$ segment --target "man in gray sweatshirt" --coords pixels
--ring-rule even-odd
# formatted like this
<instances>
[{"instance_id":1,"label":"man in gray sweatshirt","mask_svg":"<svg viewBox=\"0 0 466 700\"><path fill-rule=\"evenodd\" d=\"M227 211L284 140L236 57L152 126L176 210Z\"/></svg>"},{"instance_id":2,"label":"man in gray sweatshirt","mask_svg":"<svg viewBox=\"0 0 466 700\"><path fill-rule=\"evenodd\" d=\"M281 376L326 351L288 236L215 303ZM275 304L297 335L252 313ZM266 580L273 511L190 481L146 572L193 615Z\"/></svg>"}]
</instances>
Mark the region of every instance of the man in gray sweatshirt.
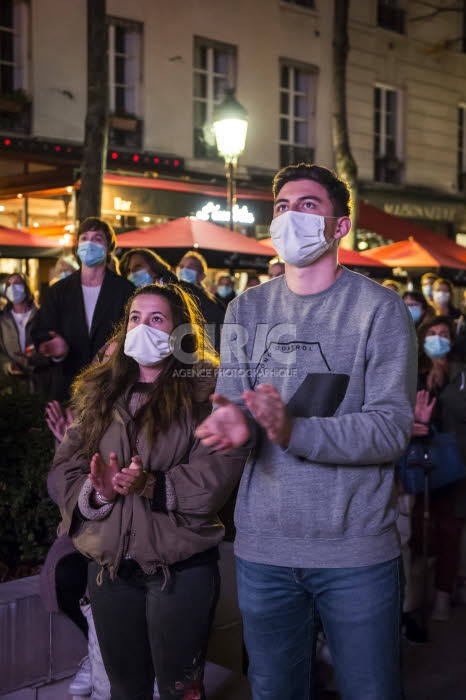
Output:
<instances>
[{"instance_id":1,"label":"man in gray sweatshirt","mask_svg":"<svg viewBox=\"0 0 466 700\"><path fill-rule=\"evenodd\" d=\"M274 214L270 232L276 249L286 263L285 274L248 291L229 304L222 335L221 363L213 413L198 429L198 437L213 448L226 452L242 447L251 448L240 486L235 513L237 581L254 700L306 700L310 695L313 645L320 617L327 637L342 700L400 700L403 696L400 662L400 620L404 584L396 524L396 498L393 486L393 462L405 449L411 432L417 375L414 325L402 300L392 291L338 265L338 242L350 231L350 195L346 184L325 168L303 164L282 169L274 178Z\"/></svg>"}]
</instances>

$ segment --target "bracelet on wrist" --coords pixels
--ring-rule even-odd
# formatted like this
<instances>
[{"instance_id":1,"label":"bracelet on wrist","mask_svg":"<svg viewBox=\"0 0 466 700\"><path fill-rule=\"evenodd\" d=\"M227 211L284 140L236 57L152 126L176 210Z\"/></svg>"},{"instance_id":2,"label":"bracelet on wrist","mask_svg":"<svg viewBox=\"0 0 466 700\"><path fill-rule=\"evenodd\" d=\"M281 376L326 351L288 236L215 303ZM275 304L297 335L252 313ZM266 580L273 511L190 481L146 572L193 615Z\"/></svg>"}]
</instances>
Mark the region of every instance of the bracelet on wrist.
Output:
<instances>
[{"instance_id":1,"label":"bracelet on wrist","mask_svg":"<svg viewBox=\"0 0 466 700\"><path fill-rule=\"evenodd\" d=\"M115 500L113 499L107 499L101 495L98 491L95 491L95 493L97 500L101 503L106 505L113 502Z\"/></svg>"}]
</instances>

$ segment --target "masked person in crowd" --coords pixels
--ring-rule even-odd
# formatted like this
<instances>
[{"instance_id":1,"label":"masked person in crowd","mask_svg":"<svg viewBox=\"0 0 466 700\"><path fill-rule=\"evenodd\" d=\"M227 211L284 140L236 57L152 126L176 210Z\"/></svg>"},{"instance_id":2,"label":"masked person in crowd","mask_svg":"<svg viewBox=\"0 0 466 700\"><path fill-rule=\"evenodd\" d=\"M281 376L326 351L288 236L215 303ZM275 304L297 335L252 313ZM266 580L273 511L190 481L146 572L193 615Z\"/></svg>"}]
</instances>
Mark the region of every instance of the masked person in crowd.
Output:
<instances>
[{"instance_id":1,"label":"masked person in crowd","mask_svg":"<svg viewBox=\"0 0 466 700\"><path fill-rule=\"evenodd\" d=\"M195 697L204 700L203 675L207 644L219 590L218 547L225 530L216 514L240 478L244 459L217 454L194 437L195 428L211 410L209 398L215 382L217 358L205 337L195 304L178 285L139 287L129 304L120 330L115 337L116 347L106 363L87 368L74 383L72 409L77 418L58 447L54 463L55 484L64 525L77 549L92 560L89 566L89 592L100 648L111 686L111 700L126 700L130 697L151 700L155 674L161 699Z\"/></svg>"},{"instance_id":2,"label":"masked person in crowd","mask_svg":"<svg viewBox=\"0 0 466 700\"><path fill-rule=\"evenodd\" d=\"M419 364L418 389L418 401L416 405L415 421L420 399L431 408L428 417L414 423L413 436L422 438L428 447L432 429L455 435L457 446L466 465L466 362L455 353L455 337L453 325L450 316L437 316L423 323L418 330ZM466 479L431 491L430 518L432 529L429 533L429 542L435 557L435 596L431 619L439 621L449 620L452 594L455 588L460 562L461 535L466 516ZM422 550L424 508L424 494L418 494L413 513L413 550L419 554Z\"/></svg>"},{"instance_id":3,"label":"masked person in crowd","mask_svg":"<svg viewBox=\"0 0 466 700\"><path fill-rule=\"evenodd\" d=\"M225 271L222 271L216 274L216 280L214 288L215 290L214 295L218 301L226 307L230 301L236 298L236 293L233 279L229 273Z\"/></svg>"},{"instance_id":4,"label":"masked person in crowd","mask_svg":"<svg viewBox=\"0 0 466 700\"><path fill-rule=\"evenodd\" d=\"M435 281L438 277L438 275L432 272L428 272L423 274L420 281L421 285L421 289L424 296L428 302L432 302L433 294L433 285Z\"/></svg>"},{"instance_id":5,"label":"masked person in crowd","mask_svg":"<svg viewBox=\"0 0 466 700\"><path fill-rule=\"evenodd\" d=\"M345 700L400 700L403 696L399 646L403 576L396 522L397 508L393 484L394 460L404 451L410 436L416 387L416 347L414 325L402 300L375 282L338 265L338 243L350 230L350 193L346 184L325 167L304 164L283 168L273 180L274 210L271 232L275 250L286 261L285 275L246 291L229 305L223 330L220 372L213 400L216 408L196 432L204 444L227 453L245 444L252 450L239 487L235 515L236 534L235 545L237 581L253 700L294 700L308 697L312 673L311 652L320 617L326 635L340 693Z\"/></svg>"},{"instance_id":6,"label":"masked person in crowd","mask_svg":"<svg viewBox=\"0 0 466 700\"><path fill-rule=\"evenodd\" d=\"M139 287L155 283L163 284L170 283L176 283L177 279L176 275L172 272L168 263L157 254L151 250L146 248L133 248L124 253L120 261L120 271L135 287Z\"/></svg>"},{"instance_id":7,"label":"masked person in crowd","mask_svg":"<svg viewBox=\"0 0 466 700\"><path fill-rule=\"evenodd\" d=\"M425 321L431 318L435 315L433 308L426 300L422 293L412 290L414 291L407 291L401 296L408 309L414 322L416 327Z\"/></svg>"},{"instance_id":8,"label":"masked person in crowd","mask_svg":"<svg viewBox=\"0 0 466 700\"><path fill-rule=\"evenodd\" d=\"M220 346L220 335L225 313L225 308L224 304L220 302L206 289L204 284L208 271L207 263L204 257L196 251L187 251L179 262L177 274L183 289L189 293L194 298L203 317L205 319L207 335L217 351Z\"/></svg>"},{"instance_id":9,"label":"masked person in crowd","mask_svg":"<svg viewBox=\"0 0 466 700\"><path fill-rule=\"evenodd\" d=\"M245 289L249 289L256 286L259 286L261 283L260 279L258 275L254 273L249 273L248 276L246 283Z\"/></svg>"},{"instance_id":10,"label":"masked person in crowd","mask_svg":"<svg viewBox=\"0 0 466 700\"><path fill-rule=\"evenodd\" d=\"M458 319L461 315L461 311L455 307L452 302L453 292L453 285L449 280L442 278L437 278L433 284L432 295L432 301L431 303L437 316L447 316L454 321Z\"/></svg>"},{"instance_id":11,"label":"masked person in crowd","mask_svg":"<svg viewBox=\"0 0 466 700\"><path fill-rule=\"evenodd\" d=\"M81 263L80 269L51 287L44 303L37 314L32 330L32 337L37 350L45 357L60 365L63 380L52 399L65 400L69 397L69 389L72 381L104 345L112 333L114 324L121 320L126 302L134 291L134 286L124 278L109 269L107 263L115 246L116 238L113 230L109 224L99 218L88 218L80 224L77 235L77 253Z\"/></svg>"},{"instance_id":12,"label":"masked person in crowd","mask_svg":"<svg viewBox=\"0 0 466 700\"><path fill-rule=\"evenodd\" d=\"M6 278L5 287L6 304L0 314L0 361L3 372L10 377L14 377L28 391L37 391L48 397L53 385L53 368L51 362L36 352L32 343L31 328L38 309L34 301L33 295L25 277L18 273L13 273Z\"/></svg>"},{"instance_id":13,"label":"masked person in crowd","mask_svg":"<svg viewBox=\"0 0 466 700\"><path fill-rule=\"evenodd\" d=\"M51 286L60 280L69 276L79 269L79 264L74 255L68 254L59 258L50 272L49 279L49 286Z\"/></svg>"}]
</instances>

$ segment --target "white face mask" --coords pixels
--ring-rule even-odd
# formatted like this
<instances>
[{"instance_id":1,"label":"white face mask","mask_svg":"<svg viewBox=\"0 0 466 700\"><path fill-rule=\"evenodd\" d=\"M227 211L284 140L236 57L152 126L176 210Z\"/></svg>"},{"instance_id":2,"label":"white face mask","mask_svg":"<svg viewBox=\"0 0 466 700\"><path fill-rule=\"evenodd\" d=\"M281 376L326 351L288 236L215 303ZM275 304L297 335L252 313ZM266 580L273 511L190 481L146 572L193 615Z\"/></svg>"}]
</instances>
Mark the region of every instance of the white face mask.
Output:
<instances>
[{"instance_id":1,"label":"white face mask","mask_svg":"<svg viewBox=\"0 0 466 700\"><path fill-rule=\"evenodd\" d=\"M450 299L450 293L445 291L437 291L433 292L433 301L440 304L447 304Z\"/></svg>"},{"instance_id":2,"label":"white face mask","mask_svg":"<svg viewBox=\"0 0 466 700\"><path fill-rule=\"evenodd\" d=\"M151 327L142 323L127 332L124 347L124 352L127 356L131 357L139 364L143 366L150 367L155 365L170 355L173 351L174 344L171 340L169 334L159 329Z\"/></svg>"},{"instance_id":3,"label":"white face mask","mask_svg":"<svg viewBox=\"0 0 466 700\"><path fill-rule=\"evenodd\" d=\"M334 241L328 242L324 236L325 220L323 216L292 211L287 211L272 220L270 231L274 247L280 257L287 263L296 267L306 267L319 258L333 245Z\"/></svg>"}]
</instances>

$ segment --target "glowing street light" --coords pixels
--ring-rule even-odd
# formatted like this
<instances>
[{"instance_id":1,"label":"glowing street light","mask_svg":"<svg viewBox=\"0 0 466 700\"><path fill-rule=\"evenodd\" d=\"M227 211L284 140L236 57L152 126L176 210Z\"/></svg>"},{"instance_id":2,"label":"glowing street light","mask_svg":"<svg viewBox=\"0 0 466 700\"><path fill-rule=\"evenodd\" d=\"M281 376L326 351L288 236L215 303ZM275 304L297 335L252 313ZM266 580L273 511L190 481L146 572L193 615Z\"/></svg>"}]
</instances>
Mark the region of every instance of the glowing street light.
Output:
<instances>
[{"instance_id":1,"label":"glowing street light","mask_svg":"<svg viewBox=\"0 0 466 700\"><path fill-rule=\"evenodd\" d=\"M234 94L234 89L227 89L223 101L216 107L213 117L213 125L218 151L225 161L228 187L227 194L227 199L229 215L229 228L233 230L233 209L236 203L235 173L238 158L244 152L248 124L247 113L245 109L237 100Z\"/></svg>"}]
</instances>

